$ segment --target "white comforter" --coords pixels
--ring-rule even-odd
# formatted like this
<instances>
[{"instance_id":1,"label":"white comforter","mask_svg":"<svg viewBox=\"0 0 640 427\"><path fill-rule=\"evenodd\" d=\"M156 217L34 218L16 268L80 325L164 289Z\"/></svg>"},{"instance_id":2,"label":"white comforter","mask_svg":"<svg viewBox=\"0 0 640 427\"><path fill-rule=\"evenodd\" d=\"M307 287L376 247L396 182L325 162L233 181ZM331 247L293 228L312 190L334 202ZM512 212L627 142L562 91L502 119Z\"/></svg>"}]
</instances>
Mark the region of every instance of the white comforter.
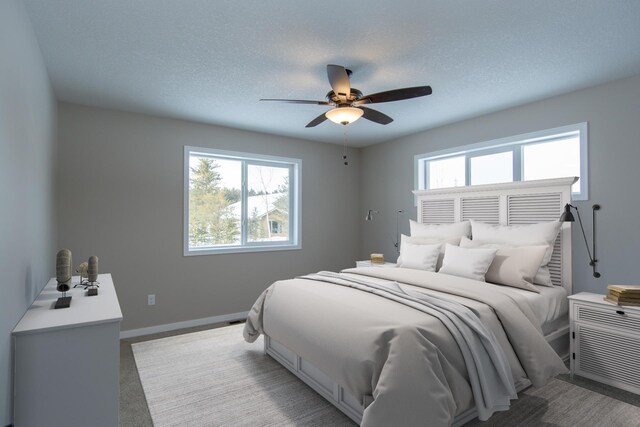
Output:
<instances>
[{"instance_id":1,"label":"white comforter","mask_svg":"<svg viewBox=\"0 0 640 427\"><path fill-rule=\"evenodd\" d=\"M415 425L451 425L455 415L471 406L473 398L467 365L459 347L448 328L438 318L402 304L358 289L300 278L275 283L262 294L251 310L245 329L245 340L254 341L260 333L266 333L316 366L356 396L372 395L374 399L364 412L362 426ZM404 269L365 268L345 270L345 277L353 277L381 283L391 280L401 283L403 288L428 293L434 291L448 293L449 298L469 307L494 334L509 363L512 377L517 381L527 376L535 385L543 385L549 377L566 371L564 364L549 346L540 332L539 324L526 299L504 292L494 285L442 274Z\"/></svg>"}]
</instances>

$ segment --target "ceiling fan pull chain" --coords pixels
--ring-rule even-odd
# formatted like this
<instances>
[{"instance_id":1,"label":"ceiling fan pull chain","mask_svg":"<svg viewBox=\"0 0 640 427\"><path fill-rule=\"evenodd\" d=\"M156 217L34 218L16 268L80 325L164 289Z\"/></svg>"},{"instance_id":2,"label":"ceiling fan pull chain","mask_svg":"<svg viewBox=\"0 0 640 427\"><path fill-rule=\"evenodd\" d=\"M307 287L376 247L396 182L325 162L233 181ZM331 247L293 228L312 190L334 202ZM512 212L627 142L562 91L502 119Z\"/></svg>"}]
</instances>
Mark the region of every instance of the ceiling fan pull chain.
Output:
<instances>
[{"instance_id":1,"label":"ceiling fan pull chain","mask_svg":"<svg viewBox=\"0 0 640 427\"><path fill-rule=\"evenodd\" d=\"M344 165L347 166L348 166L347 154L347 128L345 125L343 128L343 155L342 157L344 161Z\"/></svg>"}]
</instances>

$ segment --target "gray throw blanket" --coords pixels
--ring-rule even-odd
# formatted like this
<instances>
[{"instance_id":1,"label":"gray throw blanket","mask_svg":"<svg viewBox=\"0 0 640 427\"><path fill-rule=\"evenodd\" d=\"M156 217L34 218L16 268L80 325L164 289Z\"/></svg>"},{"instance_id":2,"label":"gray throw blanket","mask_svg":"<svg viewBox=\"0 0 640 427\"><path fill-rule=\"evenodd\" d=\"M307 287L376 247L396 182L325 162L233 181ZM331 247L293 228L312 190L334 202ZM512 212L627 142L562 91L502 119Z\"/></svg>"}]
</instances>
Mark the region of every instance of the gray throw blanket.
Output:
<instances>
[{"instance_id":1,"label":"gray throw blanket","mask_svg":"<svg viewBox=\"0 0 640 427\"><path fill-rule=\"evenodd\" d=\"M472 310L459 303L413 290L406 290L393 280L381 283L332 272L322 271L318 273L298 277L302 279L320 281L348 287L375 294L408 306L437 318L445 325L457 343L464 358L479 420L487 420L495 411L508 410L511 399L517 399L517 394L507 358L492 332L486 327Z\"/></svg>"}]
</instances>

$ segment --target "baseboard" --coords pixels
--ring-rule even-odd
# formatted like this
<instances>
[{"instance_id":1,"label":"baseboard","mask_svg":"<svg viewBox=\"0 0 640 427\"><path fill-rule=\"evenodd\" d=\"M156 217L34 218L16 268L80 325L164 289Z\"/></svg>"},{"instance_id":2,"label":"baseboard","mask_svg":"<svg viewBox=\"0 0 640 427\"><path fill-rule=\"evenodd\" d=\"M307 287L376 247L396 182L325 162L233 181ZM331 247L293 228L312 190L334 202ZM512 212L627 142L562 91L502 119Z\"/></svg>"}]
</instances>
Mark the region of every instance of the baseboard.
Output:
<instances>
[{"instance_id":1,"label":"baseboard","mask_svg":"<svg viewBox=\"0 0 640 427\"><path fill-rule=\"evenodd\" d=\"M223 315L185 321L148 327L123 331L120 332L120 339L136 337L146 335L163 332L216 323L236 321L245 319L248 315L248 311L234 313Z\"/></svg>"}]
</instances>

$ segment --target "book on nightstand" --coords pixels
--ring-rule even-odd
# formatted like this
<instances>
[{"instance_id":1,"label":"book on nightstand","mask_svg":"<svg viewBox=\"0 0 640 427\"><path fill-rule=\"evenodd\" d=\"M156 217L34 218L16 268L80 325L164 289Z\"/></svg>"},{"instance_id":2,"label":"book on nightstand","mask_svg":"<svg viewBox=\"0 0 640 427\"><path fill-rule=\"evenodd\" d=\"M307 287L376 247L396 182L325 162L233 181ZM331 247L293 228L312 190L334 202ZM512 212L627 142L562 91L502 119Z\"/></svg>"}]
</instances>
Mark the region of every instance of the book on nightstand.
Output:
<instances>
[{"instance_id":1,"label":"book on nightstand","mask_svg":"<svg viewBox=\"0 0 640 427\"><path fill-rule=\"evenodd\" d=\"M607 287L609 291L621 293L640 295L640 286L638 285L608 285Z\"/></svg>"},{"instance_id":2,"label":"book on nightstand","mask_svg":"<svg viewBox=\"0 0 640 427\"><path fill-rule=\"evenodd\" d=\"M373 252L370 256L371 263L374 264L383 264L385 263L384 258L384 254L374 253Z\"/></svg>"},{"instance_id":3,"label":"book on nightstand","mask_svg":"<svg viewBox=\"0 0 640 427\"><path fill-rule=\"evenodd\" d=\"M622 300L615 298L613 298L608 295L604 297L604 300L620 306L626 305L629 306L640 306L640 298L626 299Z\"/></svg>"},{"instance_id":4,"label":"book on nightstand","mask_svg":"<svg viewBox=\"0 0 640 427\"><path fill-rule=\"evenodd\" d=\"M640 286L626 285L608 285L608 294L603 298L607 301L619 305L640 306Z\"/></svg>"}]
</instances>

